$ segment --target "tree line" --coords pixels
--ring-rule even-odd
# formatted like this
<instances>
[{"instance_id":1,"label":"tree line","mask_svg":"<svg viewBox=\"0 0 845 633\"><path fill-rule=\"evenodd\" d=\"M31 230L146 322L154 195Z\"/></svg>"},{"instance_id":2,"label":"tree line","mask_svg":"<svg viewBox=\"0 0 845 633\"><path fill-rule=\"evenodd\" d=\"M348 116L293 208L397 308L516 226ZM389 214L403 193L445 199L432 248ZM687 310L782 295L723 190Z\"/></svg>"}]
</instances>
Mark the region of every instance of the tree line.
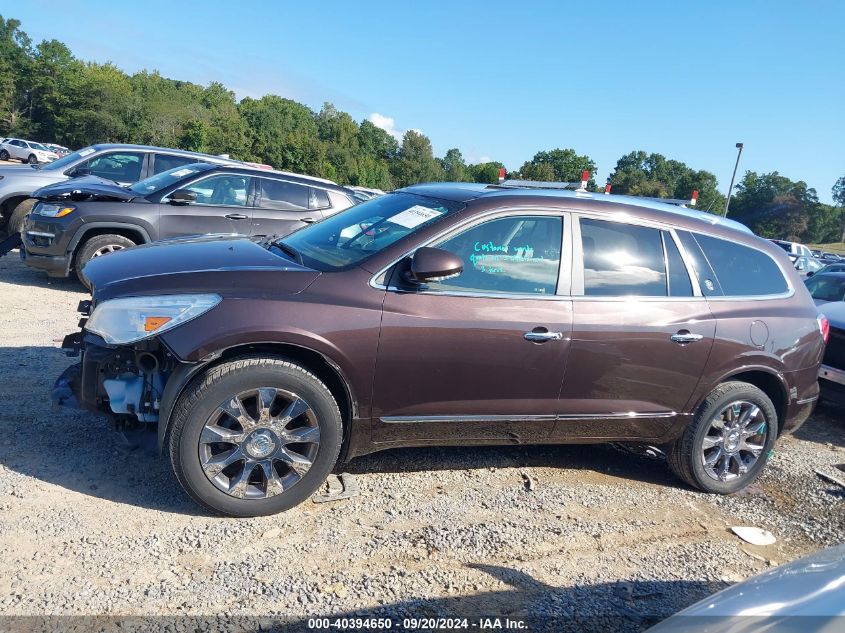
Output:
<instances>
[{"instance_id":1,"label":"tree line","mask_svg":"<svg viewBox=\"0 0 845 633\"><path fill-rule=\"evenodd\" d=\"M496 183L502 163L497 161L468 164L458 148L449 149L442 158L434 155L430 139L418 131L408 130L400 141L367 119L360 122L326 102L317 113L305 105L276 94L238 100L233 92L217 81L206 86L162 77L158 72L142 71L129 75L112 64L80 60L59 40L46 40L34 45L17 20L0 17L0 136L18 136L80 148L98 142L136 143L181 148L269 164L276 168L328 178L340 183L388 190L416 183L439 180ZM845 175L833 187L834 206L821 203L814 189L774 172L762 174L747 171L737 186L730 207L730 217L744 223L760 235L814 243L840 241L845 220ZM698 208L721 215L725 202L715 175L653 152L633 151L619 158L608 180L614 193L642 196L687 199L695 189L699 191ZM589 189L602 192L604 185L595 183L596 164L589 156L570 149L541 150L507 177L532 180L578 182L584 169L590 171Z\"/></svg>"}]
</instances>

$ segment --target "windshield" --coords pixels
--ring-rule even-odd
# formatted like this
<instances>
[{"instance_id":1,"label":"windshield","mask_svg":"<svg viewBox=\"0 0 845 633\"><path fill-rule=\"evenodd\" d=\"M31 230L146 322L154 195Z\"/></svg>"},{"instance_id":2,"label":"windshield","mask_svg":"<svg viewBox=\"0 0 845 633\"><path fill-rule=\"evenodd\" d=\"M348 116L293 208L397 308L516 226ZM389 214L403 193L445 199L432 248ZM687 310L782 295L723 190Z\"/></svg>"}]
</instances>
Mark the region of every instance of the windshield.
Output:
<instances>
[{"instance_id":1,"label":"windshield","mask_svg":"<svg viewBox=\"0 0 845 633\"><path fill-rule=\"evenodd\" d=\"M323 271L338 269L357 264L362 261L423 227L463 208L464 204L401 193L393 193L367 201L293 233L277 243L287 249L296 251L304 265Z\"/></svg>"},{"instance_id":2,"label":"windshield","mask_svg":"<svg viewBox=\"0 0 845 633\"><path fill-rule=\"evenodd\" d=\"M57 170L61 171L71 166L80 160L92 154L96 151L94 147L87 147L71 153L52 162L39 166L39 169L52 171L53 170Z\"/></svg>"},{"instance_id":3,"label":"windshield","mask_svg":"<svg viewBox=\"0 0 845 633\"><path fill-rule=\"evenodd\" d=\"M841 301L845 299L845 276L820 275L816 275L805 281L805 283L813 299L824 301Z\"/></svg>"},{"instance_id":4,"label":"windshield","mask_svg":"<svg viewBox=\"0 0 845 633\"><path fill-rule=\"evenodd\" d=\"M50 152L48 151L51 151L46 146L40 143L32 142L31 141L30 145L32 148L37 150Z\"/></svg>"},{"instance_id":5,"label":"windshield","mask_svg":"<svg viewBox=\"0 0 845 633\"><path fill-rule=\"evenodd\" d=\"M207 163L193 163L186 165L182 165L163 172L133 184L127 188L141 196L145 196L160 191L173 184L188 177L206 171L214 166Z\"/></svg>"},{"instance_id":6,"label":"windshield","mask_svg":"<svg viewBox=\"0 0 845 633\"><path fill-rule=\"evenodd\" d=\"M791 252L791 244L786 242L783 242L772 240L773 243L783 249L783 250L787 252Z\"/></svg>"}]
</instances>

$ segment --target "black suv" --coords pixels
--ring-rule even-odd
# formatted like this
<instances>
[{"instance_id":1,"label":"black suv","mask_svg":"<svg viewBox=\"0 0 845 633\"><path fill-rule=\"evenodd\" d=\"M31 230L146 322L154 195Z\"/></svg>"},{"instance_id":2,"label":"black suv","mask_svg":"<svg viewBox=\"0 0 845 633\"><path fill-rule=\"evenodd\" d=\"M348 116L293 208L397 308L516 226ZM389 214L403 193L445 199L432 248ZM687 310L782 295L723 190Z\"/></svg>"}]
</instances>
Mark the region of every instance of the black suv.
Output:
<instances>
[{"instance_id":1,"label":"black suv","mask_svg":"<svg viewBox=\"0 0 845 633\"><path fill-rule=\"evenodd\" d=\"M356 204L353 192L330 181L318 178L243 166L193 163L171 169L129 186L122 186L110 180L89 176L44 187L33 194L39 201L24 224L21 256L27 265L44 270L52 277L67 277L73 268L82 282L88 285L81 269L94 257L140 244L164 239L205 234L226 234L252 236L285 235L298 228Z\"/></svg>"}]
</instances>

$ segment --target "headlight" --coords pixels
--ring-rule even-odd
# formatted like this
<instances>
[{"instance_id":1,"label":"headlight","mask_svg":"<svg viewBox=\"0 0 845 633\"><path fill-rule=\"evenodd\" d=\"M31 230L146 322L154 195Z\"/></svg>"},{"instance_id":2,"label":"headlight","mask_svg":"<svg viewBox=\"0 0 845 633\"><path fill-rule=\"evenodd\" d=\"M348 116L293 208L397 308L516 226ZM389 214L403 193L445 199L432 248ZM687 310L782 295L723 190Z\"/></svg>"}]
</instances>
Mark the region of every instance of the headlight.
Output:
<instances>
[{"instance_id":1,"label":"headlight","mask_svg":"<svg viewBox=\"0 0 845 633\"><path fill-rule=\"evenodd\" d=\"M32 212L33 215L38 215L57 218L65 216L76 210L76 207L72 205L62 204L56 204L38 203L34 208Z\"/></svg>"},{"instance_id":2,"label":"headlight","mask_svg":"<svg viewBox=\"0 0 845 633\"><path fill-rule=\"evenodd\" d=\"M148 297L133 297L109 300L103 302L96 306L92 315L85 326L85 330L100 335L108 344L128 344L160 334L192 319L208 311L221 301L221 297L215 294L196 294L194 295L168 295Z\"/></svg>"}]
</instances>

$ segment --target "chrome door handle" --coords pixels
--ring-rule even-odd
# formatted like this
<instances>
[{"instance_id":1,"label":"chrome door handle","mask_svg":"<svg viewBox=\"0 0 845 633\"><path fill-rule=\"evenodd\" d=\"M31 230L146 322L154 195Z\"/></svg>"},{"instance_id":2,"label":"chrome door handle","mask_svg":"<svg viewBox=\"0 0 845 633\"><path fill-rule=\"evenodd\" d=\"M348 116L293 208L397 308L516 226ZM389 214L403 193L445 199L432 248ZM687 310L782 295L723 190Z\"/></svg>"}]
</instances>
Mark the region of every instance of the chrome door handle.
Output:
<instances>
[{"instance_id":1,"label":"chrome door handle","mask_svg":"<svg viewBox=\"0 0 845 633\"><path fill-rule=\"evenodd\" d=\"M233 213L234 214L229 214L225 215L225 218L233 220L241 220L248 219L248 216L243 214Z\"/></svg>"},{"instance_id":2,"label":"chrome door handle","mask_svg":"<svg viewBox=\"0 0 845 633\"><path fill-rule=\"evenodd\" d=\"M308 224L313 223L317 221L316 218L310 217L305 217L300 219L301 222Z\"/></svg>"},{"instance_id":3,"label":"chrome door handle","mask_svg":"<svg viewBox=\"0 0 845 633\"><path fill-rule=\"evenodd\" d=\"M671 335L670 339L674 342L681 344L692 343L701 340L704 335L691 333L687 331L681 331L677 333L672 335Z\"/></svg>"},{"instance_id":4,"label":"chrome door handle","mask_svg":"<svg viewBox=\"0 0 845 633\"><path fill-rule=\"evenodd\" d=\"M547 332L528 331L523 334L524 340L535 342L543 342L551 340L562 340L563 336L562 332Z\"/></svg>"}]
</instances>

